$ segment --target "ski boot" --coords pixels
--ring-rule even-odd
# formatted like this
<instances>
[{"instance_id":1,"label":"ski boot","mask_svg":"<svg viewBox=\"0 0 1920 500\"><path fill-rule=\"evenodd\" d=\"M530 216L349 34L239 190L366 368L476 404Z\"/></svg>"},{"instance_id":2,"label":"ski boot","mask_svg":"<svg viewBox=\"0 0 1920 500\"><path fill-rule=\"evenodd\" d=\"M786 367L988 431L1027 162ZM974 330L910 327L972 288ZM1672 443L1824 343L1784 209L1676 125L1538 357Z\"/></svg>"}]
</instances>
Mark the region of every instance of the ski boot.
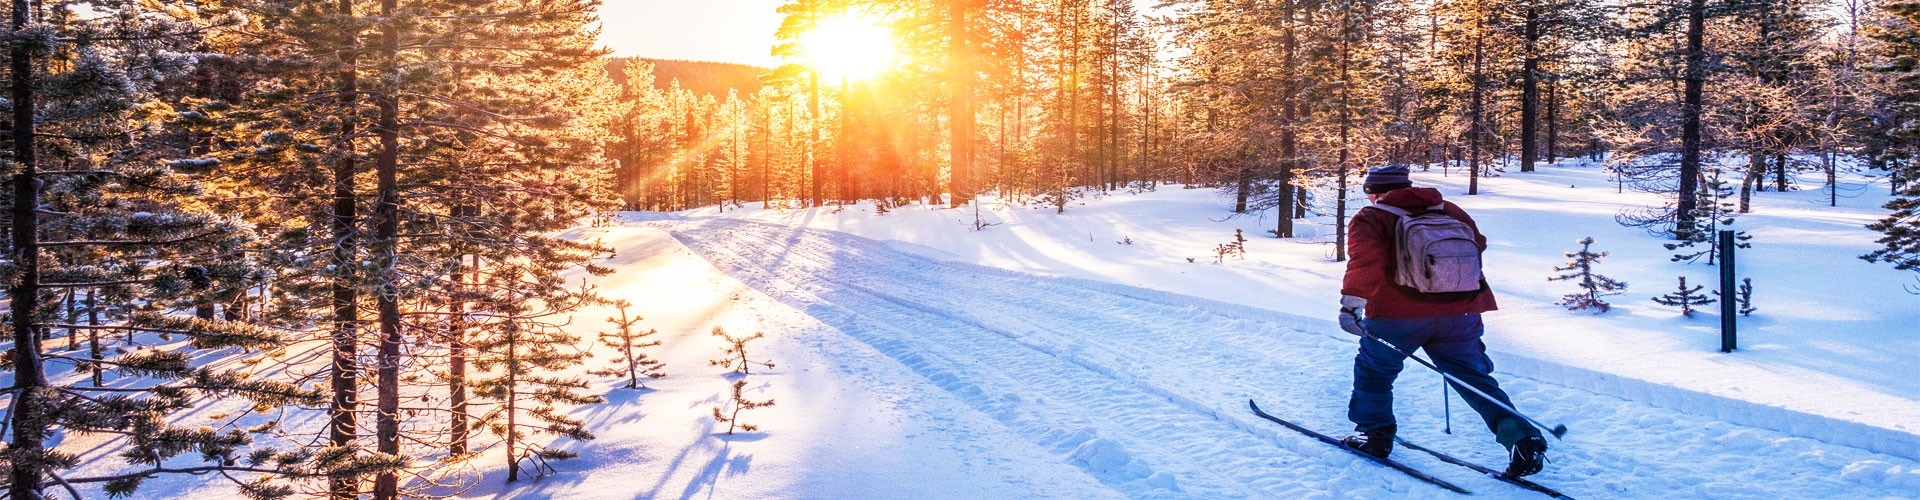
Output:
<instances>
[{"instance_id":1,"label":"ski boot","mask_svg":"<svg viewBox=\"0 0 1920 500\"><path fill-rule=\"evenodd\" d=\"M1542 437L1531 436L1518 441L1510 450L1510 462L1504 474L1511 478L1519 478L1537 473L1541 471L1546 461L1545 452L1547 448L1546 443Z\"/></svg>"},{"instance_id":2,"label":"ski boot","mask_svg":"<svg viewBox=\"0 0 1920 500\"><path fill-rule=\"evenodd\" d=\"M1396 425L1390 424L1385 426L1365 431L1360 434L1352 435L1342 439L1341 444L1380 458L1386 458L1392 451L1394 437L1397 429Z\"/></svg>"}]
</instances>

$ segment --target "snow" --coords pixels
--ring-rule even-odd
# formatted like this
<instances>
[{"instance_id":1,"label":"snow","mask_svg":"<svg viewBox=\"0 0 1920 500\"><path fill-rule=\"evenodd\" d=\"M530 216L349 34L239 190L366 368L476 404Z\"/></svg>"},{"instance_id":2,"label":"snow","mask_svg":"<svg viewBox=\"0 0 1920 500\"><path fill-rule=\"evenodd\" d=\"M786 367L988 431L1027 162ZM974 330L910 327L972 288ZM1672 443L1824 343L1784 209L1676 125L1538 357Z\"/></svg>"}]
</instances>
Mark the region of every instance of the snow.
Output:
<instances>
[{"instance_id":1,"label":"snow","mask_svg":"<svg viewBox=\"0 0 1920 500\"><path fill-rule=\"evenodd\" d=\"M877 216L871 208L624 214L612 227L574 229L567 237L610 245L615 274L589 279L602 295L629 301L665 344L653 349L669 375L635 391L601 378L609 404L571 409L599 439L559 444L582 456L556 463L557 475L505 484L503 458L496 449L475 461L478 484L464 497L483 498L1450 498L1454 495L1250 415L1246 401L1330 435L1342 435L1355 341L1332 322L1342 264L1332 262L1327 221L1301 228L1307 237L1285 241L1262 237L1271 219L1224 218L1226 202L1210 190L1165 189L1078 201L1065 213L989 203L982 216L998 224L974 233L972 212L908 206ZM1884 187L1852 190L1838 210L1815 204L1816 192L1758 194L1756 213L1740 220L1757 238L1740 262L1755 282L1757 314L1743 320L1742 351L1718 354L1716 308L1688 319L1647 299L1670 289L1675 274L1714 284L1711 266L1670 263L1658 240L1611 222L1619 208L1653 202L1647 195L1615 194L1599 169L1576 165L1482 180L1485 195L1460 197L1463 179L1417 174L1474 213L1492 240L1489 261L1503 310L1489 314L1488 342L1503 385L1523 412L1571 428L1536 481L1580 498L1920 498L1919 378L1903 356L1915 351L1916 298L1901 291L1912 276L1857 260L1875 237L1859 226L1877 217ZM1438 379L1412 365L1397 386L1402 438L1498 468L1506 457L1476 416L1457 403L1448 435ZM1634 285L1609 314L1572 313L1551 303L1573 286L1544 279L1583 235L1613 254L1596 269ZM740 415L763 429L726 436L710 415L739 377L707 364L725 345L707 333L716 325L738 334L767 333L751 350L779 367L746 374L748 399L778 402ZM1403 448L1393 457L1489 498L1540 498L1535 494ZM175 476L153 479L140 496L211 498L238 496L223 482ZM1238 227L1248 233L1248 258L1213 265L1211 251ZM572 326L587 345L612 311L600 307L579 313ZM90 447L87 469L114 470L111 447ZM321 419L295 413L285 425L313 429Z\"/></svg>"},{"instance_id":2,"label":"snow","mask_svg":"<svg viewBox=\"0 0 1920 500\"><path fill-rule=\"evenodd\" d=\"M479 498L566 498L571 500L645 498L864 498L883 497L954 498L976 495L993 498L1069 495L1085 498L1109 498L1117 495L1043 450L992 424L989 417L970 411L956 398L922 383L900 384L916 378L909 369L798 311L787 308L713 268L661 230L620 227L580 233L619 249L615 257L603 262L622 271L595 281L604 294L634 302L633 310L646 318L640 327L658 329L664 343L649 353L664 358L668 377L646 381L647 390L620 389L608 382L608 405L577 410L597 439L563 446L581 453L581 458L555 462L559 475L507 485L498 454L480 460L487 473L467 496ZM724 403L736 376L706 362L720 357L724 342L708 333L715 325L741 336L763 330L770 337L748 344L753 359L773 359L777 369L756 368L746 377L748 400L775 399L775 406L740 413L741 421L760 425L761 431L723 434L727 427L712 420L711 407ZM582 332L607 327L597 322L611 312L603 309L580 314ZM593 365L610 362L612 352L601 347Z\"/></svg>"},{"instance_id":3,"label":"snow","mask_svg":"<svg viewBox=\"0 0 1920 500\"><path fill-rule=\"evenodd\" d=\"M1490 238L1489 276L1503 309L1488 315L1488 344L1505 371L1586 384L1609 394L1782 430L1810 427L1812 436L1912 458L1920 458L1920 372L1907 357L1920 350L1920 338L1907 326L1920 322L1920 298L1904 292L1914 275L1856 258L1876 248L1878 235L1862 226L1884 216L1885 182L1843 173L1838 208L1829 208L1820 180L1804 179L1805 191L1755 193L1754 213L1741 216L1737 225L1756 239L1738 258L1741 276L1752 279L1757 313L1740 319L1740 352L1719 354L1718 304L1689 319L1648 299L1673 290L1677 276L1717 289L1717 267L1673 262L1657 237L1616 223L1613 216L1626 208L1658 205L1656 196L1618 189L1596 166L1577 161L1481 180L1481 195L1465 196L1466 177L1434 170L1415 173L1416 182L1438 188L1470 212ZM1264 214L1229 219L1232 199L1213 190L1165 186L1153 193L1112 195L1074 203L1062 216L1047 208L984 202L983 218L999 224L974 234L972 211L909 206L876 217L868 206L803 210L728 210L723 217L845 232L928 258L1152 289L1328 321L1315 329L1331 332L1343 263L1332 261L1332 217L1315 218L1293 241L1264 237L1274 222ZM1597 239L1594 250L1612 252L1595 271L1630 283L1628 294L1606 298L1616 307L1606 314L1568 311L1553 303L1576 288L1545 278L1588 235ZM1231 239L1236 228L1248 234L1248 258L1213 265L1213 247ZM694 218L715 216L709 208L683 213Z\"/></svg>"},{"instance_id":4,"label":"snow","mask_svg":"<svg viewBox=\"0 0 1920 500\"><path fill-rule=\"evenodd\" d=\"M1244 407L1248 398L1324 432L1342 433L1354 338L1339 333L1325 320L1091 280L1065 279L913 256L877 241L835 232L708 217L684 219L646 215L640 225L667 230L691 250L732 277L876 350L919 375L893 383L948 394L997 422L990 430L1010 430L1054 461L1071 465L1115 492L1129 497L1440 496L1446 493L1254 417ZM1574 429L1552 452L1554 462L1537 480L1578 497L1745 497L1769 495L1870 498L1901 495L1880 472L1917 464L1909 458L1838 445L1796 433L1729 422L1713 413L1671 409L1569 383L1503 371L1511 356L1495 355L1505 385L1524 410ZM1430 375L1409 371L1397 395L1404 437L1484 463L1502 464L1505 456L1476 418L1461 409L1452 435L1443 434L1438 382ZM1395 455L1421 469L1495 499L1535 495L1421 455Z\"/></svg>"}]
</instances>

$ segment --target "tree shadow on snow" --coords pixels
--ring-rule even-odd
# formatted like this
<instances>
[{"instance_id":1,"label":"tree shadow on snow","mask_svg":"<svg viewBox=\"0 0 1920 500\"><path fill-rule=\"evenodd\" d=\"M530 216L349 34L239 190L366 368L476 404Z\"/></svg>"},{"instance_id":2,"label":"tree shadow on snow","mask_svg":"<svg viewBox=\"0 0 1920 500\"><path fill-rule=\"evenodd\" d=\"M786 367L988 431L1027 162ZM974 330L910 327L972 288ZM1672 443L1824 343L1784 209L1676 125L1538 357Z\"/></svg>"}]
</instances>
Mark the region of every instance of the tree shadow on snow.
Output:
<instances>
[{"instance_id":1,"label":"tree shadow on snow","mask_svg":"<svg viewBox=\"0 0 1920 500\"><path fill-rule=\"evenodd\" d=\"M729 443L719 449L717 454L687 486L680 496L682 500L691 499L705 490L705 498L713 498L716 492L718 480L724 475L729 477L744 474L749 471L753 455L748 454L734 455Z\"/></svg>"}]
</instances>

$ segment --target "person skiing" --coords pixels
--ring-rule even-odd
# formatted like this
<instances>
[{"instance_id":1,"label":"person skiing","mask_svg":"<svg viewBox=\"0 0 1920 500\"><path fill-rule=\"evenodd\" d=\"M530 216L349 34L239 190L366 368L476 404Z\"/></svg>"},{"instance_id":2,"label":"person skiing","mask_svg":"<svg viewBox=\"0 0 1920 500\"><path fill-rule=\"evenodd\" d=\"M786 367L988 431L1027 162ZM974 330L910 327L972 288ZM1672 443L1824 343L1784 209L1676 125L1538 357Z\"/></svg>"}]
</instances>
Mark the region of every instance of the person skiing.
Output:
<instances>
[{"instance_id":1,"label":"person skiing","mask_svg":"<svg viewBox=\"0 0 1920 500\"><path fill-rule=\"evenodd\" d=\"M1406 359L1400 352L1421 348L1441 370L1511 408L1511 400L1491 375L1493 367L1481 339L1484 329L1480 314L1497 309L1496 299L1479 271L1479 254L1486 249L1485 239L1469 215L1432 188L1413 188L1407 167L1389 166L1369 170L1363 189L1372 205L1360 210L1349 225L1349 260L1342 285L1340 321L1343 330L1360 337L1348 417L1360 433L1341 440L1343 444L1384 459L1391 452L1397 427L1392 408L1392 386ZM1466 389L1458 391L1511 455L1506 475L1520 477L1537 473L1543 467L1547 445L1539 430L1517 415ZM1456 252L1437 251L1411 261L1404 240L1418 240L1429 248L1443 248L1447 229L1454 231ZM1457 276L1451 289L1434 282L1436 276ZM1418 273L1403 272L1401 268L1420 268ZM1417 223L1428 230L1411 229ZM1380 344L1384 340L1400 350Z\"/></svg>"}]
</instances>

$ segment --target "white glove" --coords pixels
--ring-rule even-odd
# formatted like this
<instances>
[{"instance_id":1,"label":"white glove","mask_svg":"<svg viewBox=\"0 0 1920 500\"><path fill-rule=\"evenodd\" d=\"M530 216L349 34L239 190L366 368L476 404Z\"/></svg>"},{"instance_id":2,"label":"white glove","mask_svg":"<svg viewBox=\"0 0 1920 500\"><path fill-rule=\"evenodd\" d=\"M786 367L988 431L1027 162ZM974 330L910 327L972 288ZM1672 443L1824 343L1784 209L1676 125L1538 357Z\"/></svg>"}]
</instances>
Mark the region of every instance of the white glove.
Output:
<instances>
[{"instance_id":1,"label":"white glove","mask_svg":"<svg viewBox=\"0 0 1920 500\"><path fill-rule=\"evenodd\" d=\"M1365 335L1365 331L1361 323L1361 315L1360 310L1366 306L1367 299L1355 296L1346 295L1341 298L1341 311L1339 320L1342 330L1357 336Z\"/></svg>"}]
</instances>

